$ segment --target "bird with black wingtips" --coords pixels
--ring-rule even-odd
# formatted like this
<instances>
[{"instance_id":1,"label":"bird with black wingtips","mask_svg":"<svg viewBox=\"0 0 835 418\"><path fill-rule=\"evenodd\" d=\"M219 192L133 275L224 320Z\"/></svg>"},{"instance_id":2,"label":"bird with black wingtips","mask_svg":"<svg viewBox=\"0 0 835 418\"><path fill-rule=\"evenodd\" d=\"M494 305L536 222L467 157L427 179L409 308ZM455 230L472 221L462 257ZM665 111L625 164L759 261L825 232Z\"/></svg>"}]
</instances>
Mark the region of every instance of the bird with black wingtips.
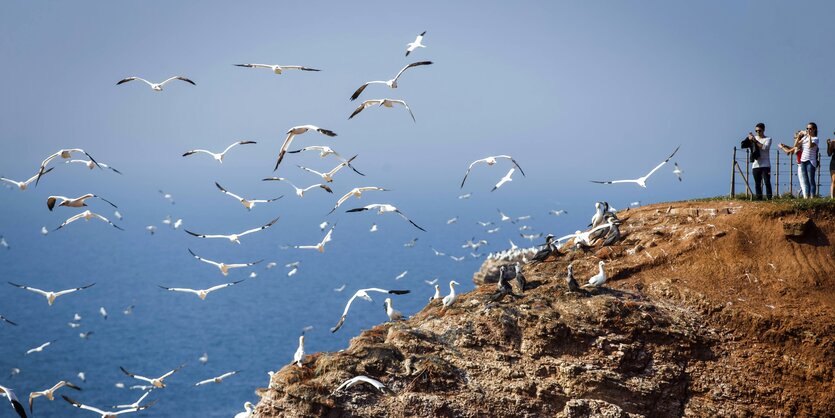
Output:
<instances>
[{"instance_id":1,"label":"bird with black wingtips","mask_svg":"<svg viewBox=\"0 0 835 418\"><path fill-rule=\"evenodd\" d=\"M309 125L301 125L290 128L287 132L287 136L280 149L275 166L274 171L276 171L294 138L298 135L304 134L310 130L313 130L330 137L334 137L338 135L330 130L318 127L318 126L307 124Z\"/></svg>"},{"instance_id":2,"label":"bird with black wingtips","mask_svg":"<svg viewBox=\"0 0 835 418\"><path fill-rule=\"evenodd\" d=\"M117 206L108 200L100 196L90 193L89 193L76 198L70 198L63 196L49 196L47 200L47 206L50 211L54 209L56 201L59 199L63 200L57 206L72 207L76 208L89 206L84 201L91 198L97 198L109 204L115 208L119 208Z\"/></svg>"},{"instance_id":3,"label":"bird with black wingtips","mask_svg":"<svg viewBox=\"0 0 835 418\"><path fill-rule=\"evenodd\" d=\"M21 191L25 191L32 182L38 180L41 175L48 173L54 169L54 167L50 167L50 168L42 173L39 172L30 178L24 181L18 181L10 179L4 177L0 177L0 180L15 186Z\"/></svg>"},{"instance_id":4,"label":"bird with black wingtips","mask_svg":"<svg viewBox=\"0 0 835 418\"><path fill-rule=\"evenodd\" d=\"M360 289L354 293L345 306L343 313L338 322L331 330L332 334L337 331L342 327L347 316L347 314L353 302L357 297L373 303L373 300L367 292L374 292L390 294L401 295L410 293L410 290L389 290L378 288L367 288L365 289Z\"/></svg>"},{"instance_id":5,"label":"bird with black wingtips","mask_svg":"<svg viewBox=\"0 0 835 418\"><path fill-rule=\"evenodd\" d=\"M203 262L217 267L224 276L228 275L229 269L250 267L263 261L263 259L252 262L244 263L230 263L218 262L201 257L195 254L192 250L188 249L189 253L196 259Z\"/></svg>"},{"instance_id":6,"label":"bird with black wingtips","mask_svg":"<svg viewBox=\"0 0 835 418\"><path fill-rule=\"evenodd\" d=\"M178 367L166 373L159 377L155 378L149 378L131 373L124 368L120 366L120 370L125 374L135 379L147 382L151 385L157 388L165 388L166 386L163 379L165 379L171 376L171 375L185 367L185 364L183 364Z\"/></svg>"},{"instance_id":7,"label":"bird with black wingtips","mask_svg":"<svg viewBox=\"0 0 835 418\"><path fill-rule=\"evenodd\" d=\"M85 155L97 166L101 169L97 161L88 153L82 149L78 148L74 148L70 149L62 149L52 154L42 161L39 170L38 174L35 181L36 186L38 185L40 177L45 173L45 169L48 164L53 160L59 157L65 159L71 159L73 153L81 153Z\"/></svg>"},{"instance_id":8,"label":"bird with black wingtips","mask_svg":"<svg viewBox=\"0 0 835 418\"><path fill-rule=\"evenodd\" d=\"M11 405L20 418L27 418L24 406L20 403L14 391L11 389L4 386L0 385L0 394L4 395L8 398Z\"/></svg>"},{"instance_id":9,"label":"bird with black wingtips","mask_svg":"<svg viewBox=\"0 0 835 418\"><path fill-rule=\"evenodd\" d=\"M251 210L258 203L268 203L276 201L284 197L283 195L276 198L268 199L246 199L236 194L232 193L228 191L224 188L217 182L215 182L216 187L223 193L239 201L247 210Z\"/></svg>"},{"instance_id":10,"label":"bird with black wingtips","mask_svg":"<svg viewBox=\"0 0 835 418\"><path fill-rule=\"evenodd\" d=\"M415 62L407 65L400 70L394 78L386 81L382 81L378 80L366 82L361 86L351 95L350 100L356 100L362 93L370 84L384 84L390 88L394 89L398 87L397 81L402 74L408 69L414 67L434 64L432 61L421 61L419 62Z\"/></svg>"},{"instance_id":11,"label":"bird with black wingtips","mask_svg":"<svg viewBox=\"0 0 835 418\"><path fill-rule=\"evenodd\" d=\"M474 161L469 165L461 184L460 188L462 188L465 183L468 176L472 168L477 164L481 163L485 163L489 166L495 165L498 161L498 159L509 159L515 167L519 169L523 176L525 176L524 172L514 158L509 155L498 155L494 156L490 156L480 159Z\"/></svg>"},{"instance_id":12,"label":"bird with black wingtips","mask_svg":"<svg viewBox=\"0 0 835 418\"><path fill-rule=\"evenodd\" d=\"M405 55L406 56L408 57L411 52L418 48L426 48L426 46L422 44L422 40L426 33L426 31L424 31L418 35L417 36L414 42L408 43Z\"/></svg>"},{"instance_id":13,"label":"bird with black wingtips","mask_svg":"<svg viewBox=\"0 0 835 418\"><path fill-rule=\"evenodd\" d=\"M160 288L174 292L187 293L191 293L197 295L201 300L205 300L209 293L235 285L247 279L244 279L239 280L214 286L206 289L175 288L158 285Z\"/></svg>"},{"instance_id":14,"label":"bird with black wingtips","mask_svg":"<svg viewBox=\"0 0 835 418\"><path fill-rule=\"evenodd\" d=\"M54 401L54 392L61 388L65 386L73 389L79 391L83 390L81 388L69 382L62 380L50 388L45 390L41 391L30 392L29 397L29 405L30 413L33 413L34 400L39 397L46 397L50 401Z\"/></svg>"},{"instance_id":15,"label":"bird with black wingtips","mask_svg":"<svg viewBox=\"0 0 835 418\"><path fill-rule=\"evenodd\" d=\"M287 153L298 153L306 151L314 151L319 152L320 158L324 158L330 155L332 155L341 161L344 162L348 161L348 167L361 176L366 176L357 170L349 161L344 158L338 153L331 148L327 146L315 145L317 146L308 146L297 150L287 151Z\"/></svg>"},{"instance_id":16,"label":"bird with black wingtips","mask_svg":"<svg viewBox=\"0 0 835 418\"><path fill-rule=\"evenodd\" d=\"M321 188L327 192L332 194L333 192L331 188L325 184L320 183L316 184L303 188L298 187L288 179L280 177L271 177L262 179L262 181L282 181L287 183L292 186L298 198L303 198L305 193L311 190L315 190L317 188Z\"/></svg>"},{"instance_id":17,"label":"bird with black wingtips","mask_svg":"<svg viewBox=\"0 0 835 418\"><path fill-rule=\"evenodd\" d=\"M223 152L217 153L202 149L198 149L190 150L181 155L184 157L189 156L198 153L203 153L211 156L215 160L222 164L224 158L229 151L233 148L239 145L256 144L258 143L256 141L246 140L242 140L233 143L225 148Z\"/></svg>"},{"instance_id":18,"label":"bird with black wingtips","mask_svg":"<svg viewBox=\"0 0 835 418\"><path fill-rule=\"evenodd\" d=\"M321 177L324 181L329 183L333 181L333 176L344 167L348 166L358 155L354 155L353 157L346 161L342 162L328 172L321 172L308 168L298 165L296 166L303 170L317 175Z\"/></svg>"},{"instance_id":19,"label":"bird with black wingtips","mask_svg":"<svg viewBox=\"0 0 835 418\"><path fill-rule=\"evenodd\" d=\"M348 213L365 211L372 210L377 210L377 214L392 213L396 213L420 230L426 232L426 230L415 223L411 220L397 208L395 206L388 204L372 204L360 208L356 208L345 211Z\"/></svg>"},{"instance_id":20,"label":"bird with black wingtips","mask_svg":"<svg viewBox=\"0 0 835 418\"><path fill-rule=\"evenodd\" d=\"M334 394L340 390L349 388L359 383L366 383L371 385L383 393L394 393L387 386L378 380L362 375L350 379L342 383L334 392Z\"/></svg>"},{"instance_id":21,"label":"bird with black wingtips","mask_svg":"<svg viewBox=\"0 0 835 418\"><path fill-rule=\"evenodd\" d=\"M55 292L51 291L46 291L36 288L23 285L16 284L12 282L7 282L11 285L46 297L48 304L51 306L55 301L58 297L88 288L96 284L94 283L80 287L59 291Z\"/></svg>"},{"instance_id":22,"label":"bird with black wingtips","mask_svg":"<svg viewBox=\"0 0 835 418\"><path fill-rule=\"evenodd\" d=\"M280 217L277 217L266 224L260 227L255 228L236 234L223 235L221 234L200 234L185 230L189 234L195 237L213 239L211 238L223 238L227 239L232 243L236 243L240 244L239 239L244 236L253 233L266 229L270 227L275 224Z\"/></svg>"},{"instance_id":23,"label":"bird with black wingtips","mask_svg":"<svg viewBox=\"0 0 835 418\"><path fill-rule=\"evenodd\" d=\"M235 66L247 68L258 68L267 69L271 70L274 74L280 75L286 70L298 70L303 71L318 72L322 70L318 69L307 67L295 65L286 65L264 64L251 63L249 64L234 64Z\"/></svg>"},{"instance_id":24,"label":"bird with black wingtips","mask_svg":"<svg viewBox=\"0 0 835 418\"><path fill-rule=\"evenodd\" d=\"M181 76L174 76L167 79L162 82L158 83L154 83L147 80L143 78L133 76L122 79L115 85L120 85L131 81L138 80L143 82L149 85L151 89L157 92L161 92L166 84L172 81L177 80L183 81L196 86L196 83L189 79L185 77Z\"/></svg>"},{"instance_id":25,"label":"bird with black wingtips","mask_svg":"<svg viewBox=\"0 0 835 418\"><path fill-rule=\"evenodd\" d=\"M340 197L332 210L328 213L329 215L332 213L340 206L351 197L361 198L364 192L371 191L389 191L391 190L375 186L365 186L363 187L356 187L351 190L341 197Z\"/></svg>"},{"instance_id":26,"label":"bird with black wingtips","mask_svg":"<svg viewBox=\"0 0 835 418\"><path fill-rule=\"evenodd\" d=\"M73 159L63 162L66 164L84 164L87 168L91 170L96 167L104 169L108 169L118 174L122 175L123 173L116 169L104 163L96 163L91 160L86 160Z\"/></svg>"},{"instance_id":27,"label":"bird with black wingtips","mask_svg":"<svg viewBox=\"0 0 835 418\"><path fill-rule=\"evenodd\" d=\"M95 213L89 210L84 211L69 218L56 228L55 231L61 229L67 225L81 219L88 221L95 218L107 223L119 230L125 231L124 229L116 225L104 216Z\"/></svg>"},{"instance_id":28,"label":"bird with black wingtips","mask_svg":"<svg viewBox=\"0 0 835 418\"><path fill-rule=\"evenodd\" d=\"M655 167L648 173L640 178L634 179L619 180L603 181L596 181L592 180L591 182L601 184L631 183L634 183L638 185L643 188L646 188L646 181L653 173L659 169L669 161L676 153L679 150L680 146L673 151L673 153L662 162Z\"/></svg>"},{"instance_id":29,"label":"bird with black wingtips","mask_svg":"<svg viewBox=\"0 0 835 418\"><path fill-rule=\"evenodd\" d=\"M395 104L403 105L409 113L415 123L417 123L413 113L408 105L404 100L400 100L384 98L385 99L375 99L367 100L360 104L349 117L348 119L352 119L353 117L357 115L365 109L369 107L376 106L389 108L393 108Z\"/></svg>"}]
</instances>

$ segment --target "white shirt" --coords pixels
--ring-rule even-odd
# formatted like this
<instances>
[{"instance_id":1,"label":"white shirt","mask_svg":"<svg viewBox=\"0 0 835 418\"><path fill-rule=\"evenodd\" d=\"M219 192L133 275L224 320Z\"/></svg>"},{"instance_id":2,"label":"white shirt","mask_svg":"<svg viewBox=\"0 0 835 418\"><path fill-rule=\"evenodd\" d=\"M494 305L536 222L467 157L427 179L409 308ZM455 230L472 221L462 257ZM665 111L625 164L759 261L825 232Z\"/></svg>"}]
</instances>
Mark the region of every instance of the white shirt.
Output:
<instances>
[{"instance_id":1,"label":"white shirt","mask_svg":"<svg viewBox=\"0 0 835 418\"><path fill-rule=\"evenodd\" d=\"M752 168L759 168L770 167L770 146L772 141L770 137L764 137L754 136L754 140L761 145L759 158L752 163Z\"/></svg>"},{"instance_id":2,"label":"white shirt","mask_svg":"<svg viewBox=\"0 0 835 418\"><path fill-rule=\"evenodd\" d=\"M802 151L801 158L801 162L807 161L811 162L813 166L817 166L817 147L812 148L812 144L817 145L818 143L818 137L810 137L806 134L801 141Z\"/></svg>"}]
</instances>

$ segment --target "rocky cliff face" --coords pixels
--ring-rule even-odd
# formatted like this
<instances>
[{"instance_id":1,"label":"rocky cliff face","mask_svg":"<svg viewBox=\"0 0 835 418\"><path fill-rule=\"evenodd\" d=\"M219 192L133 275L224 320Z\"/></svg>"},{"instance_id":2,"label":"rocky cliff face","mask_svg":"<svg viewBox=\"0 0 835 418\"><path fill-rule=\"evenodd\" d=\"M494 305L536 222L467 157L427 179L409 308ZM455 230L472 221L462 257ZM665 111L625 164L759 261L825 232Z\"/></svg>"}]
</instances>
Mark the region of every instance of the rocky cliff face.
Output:
<instances>
[{"instance_id":1,"label":"rocky cliff face","mask_svg":"<svg viewBox=\"0 0 835 418\"><path fill-rule=\"evenodd\" d=\"M778 416L832 416L835 406L835 226L835 204L804 208L767 203L707 202L656 205L619 213L625 238L617 245L584 253L567 253L524 268L530 289L494 301L495 284L482 284L444 311L434 302L408 320L379 325L355 337L347 350L337 353L319 353L305 357L305 367L287 366L274 374L269 388L257 390L261 398L254 417L349 416L561 417ZM568 292L564 280L567 264L573 263L576 278L582 283L595 273L600 260L607 261L608 287L576 293ZM334 394L339 383L360 373L381 380L394 392L386 395L364 384ZM801 231L791 225L806 224Z\"/></svg>"}]
</instances>

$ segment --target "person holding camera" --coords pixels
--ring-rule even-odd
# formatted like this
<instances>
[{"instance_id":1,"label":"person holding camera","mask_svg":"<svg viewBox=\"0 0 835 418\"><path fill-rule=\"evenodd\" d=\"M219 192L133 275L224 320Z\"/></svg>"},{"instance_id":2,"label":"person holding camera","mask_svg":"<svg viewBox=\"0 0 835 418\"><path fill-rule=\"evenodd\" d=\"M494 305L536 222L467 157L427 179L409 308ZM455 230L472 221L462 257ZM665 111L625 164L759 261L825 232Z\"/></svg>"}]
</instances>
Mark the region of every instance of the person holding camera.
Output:
<instances>
[{"instance_id":1,"label":"person holding camera","mask_svg":"<svg viewBox=\"0 0 835 418\"><path fill-rule=\"evenodd\" d=\"M817 167L818 162L817 158L818 148L817 125L813 122L809 122L805 131L799 131L795 133L794 145L790 148L783 144L778 145L786 154L797 153L798 173L802 194L804 198L811 198L816 196L815 172Z\"/></svg>"},{"instance_id":2,"label":"person holding camera","mask_svg":"<svg viewBox=\"0 0 835 418\"><path fill-rule=\"evenodd\" d=\"M827 139L827 154L830 158L829 170L831 179L830 190L830 197L835 199L835 158L832 158L835 153L835 142L831 139Z\"/></svg>"},{"instance_id":3,"label":"person holding camera","mask_svg":"<svg viewBox=\"0 0 835 418\"><path fill-rule=\"evenodd\" d=\"M756 135L749 131L747 139L750 141L752 152L754 149L758 150L758 156L752 163L752 171L754 179L756 200L762 200L763 196L763 183L765 184L766 198L772 200L772 188L770 176L770 152L771 138L765 136L765 127L764 123L758 123L755 127Z\"/></svg>"}]
</instances>

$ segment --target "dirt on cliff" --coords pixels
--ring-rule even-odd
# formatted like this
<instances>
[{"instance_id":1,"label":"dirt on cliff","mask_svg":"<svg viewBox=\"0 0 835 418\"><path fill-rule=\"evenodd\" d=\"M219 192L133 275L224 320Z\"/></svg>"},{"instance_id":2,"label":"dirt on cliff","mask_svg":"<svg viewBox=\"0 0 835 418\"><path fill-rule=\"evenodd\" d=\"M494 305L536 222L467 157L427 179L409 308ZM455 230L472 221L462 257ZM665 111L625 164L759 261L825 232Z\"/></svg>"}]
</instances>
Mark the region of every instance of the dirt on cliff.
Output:
<instances>
[{"instance_id":1,"label":"dirt on cliff","mask_svg":"<svg viewBox=\"0 0 835 418\"><path fill-rule=\"evenodd\" d=\"M336 353L319 353L305 357L304 367L286 366L273 375L270 387L257 390L261 398L253 417L351 416L558 417L785 416L834 416L835 404L835 204L753 203L734 201L711 201L660 204L619 212L623 239L614 246L561 254L542 263L524 265L529 289L494 301L496 285L476 276L478 287L444 311L437 301L407 320L379 325L352 339L349 349ZM575 276L582 284L595 273L602 259L609 279L605 288L569 293L565 281L567 264L573 263ZM384 394L365 384L334 393L343 380L363 374L384 382L394 393Z\"/></svg>"}]
</instances>

